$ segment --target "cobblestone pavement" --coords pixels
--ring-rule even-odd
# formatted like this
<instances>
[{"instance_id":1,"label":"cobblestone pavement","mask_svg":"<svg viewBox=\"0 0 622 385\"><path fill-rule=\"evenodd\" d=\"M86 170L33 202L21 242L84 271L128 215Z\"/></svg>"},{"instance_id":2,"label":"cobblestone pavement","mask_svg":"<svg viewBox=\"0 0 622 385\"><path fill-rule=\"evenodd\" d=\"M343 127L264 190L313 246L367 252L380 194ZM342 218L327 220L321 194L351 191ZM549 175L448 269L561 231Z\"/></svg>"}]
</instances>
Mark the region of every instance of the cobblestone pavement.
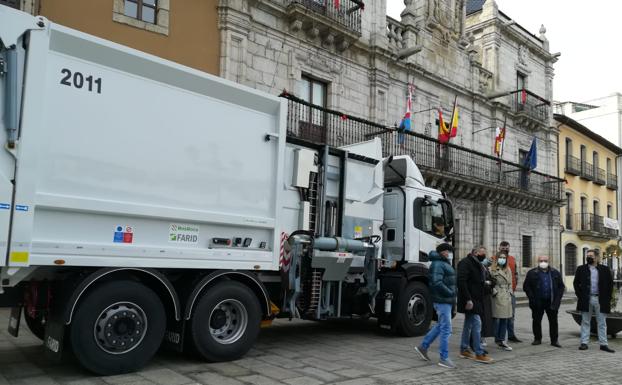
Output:
<instances>
[{"instance_id":1,"label":"cobblestone pavement","mask_svg":"<svg viewBox=\"0 0 622 385\"><path fill-rule=\"evenodd\" d=\"M610 340L610 346L619 351L613 355L599 350L597 341L593 339L588 351L578 351L578 327L565 311L574 306L564 305L560 314L560 339L563 349L551 348L546 337L541 346L530 346L530 310L522 307L517 310L517 333L525 342L513 345L515 351L505 352L489 345L490 354L497 360L493 365L485 365L456 357L462 321L460 314L456 317L450 345L450 354L458 366L458 370L448 370L435 365L438 359L436 343L430 350L433 362L422 362L412 349L422 338L401 338L385 334L377 330L372 321L318 323L298 321L292 322L280 321L262 332L256 347L244 358L235 362L208 364L191 357L170 352L160 352L144 370L134 374L106 377L95 377L81 369L75 361L70 360L62 364L52 364L43 357L43 349L39 341L22 328L18 340L6 334L7 310L0 310L0 384L72 384L76 385L97 384L211 384L215 385L268 384L312 385L325 384L358 385L385 384L566 384L620 384L622 380L622 339ZM543 321L544 332L548 334L548 323Z\"/></svg>"}]
</instances>

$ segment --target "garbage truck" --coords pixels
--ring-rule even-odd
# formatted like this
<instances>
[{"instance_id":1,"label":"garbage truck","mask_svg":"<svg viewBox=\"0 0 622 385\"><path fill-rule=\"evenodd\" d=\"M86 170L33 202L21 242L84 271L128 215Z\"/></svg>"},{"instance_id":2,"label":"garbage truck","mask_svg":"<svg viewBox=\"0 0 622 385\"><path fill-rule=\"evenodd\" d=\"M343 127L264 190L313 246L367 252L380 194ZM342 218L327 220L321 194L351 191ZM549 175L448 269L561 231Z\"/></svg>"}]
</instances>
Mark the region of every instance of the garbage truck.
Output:
<instances>
[{"instance_id":1,"label":"garbage truck","mask_svg":"<svg viewBox=\"0 0 622 385\"><path fill-rule=\"evenodd\" d=\"M0 143L0 307L10 308L9 332L17 338L22 322L41 340L51 360L71 351L83 367L99 375L133 372L147 363L162 345L177 351L192 350L208 361L236 360L250 350L262 327L279 317L319 321L354 317L377 318L379 327L411 337L426 332L433 316L427 284L427 254L442 242L452 242L452 205L441 192L427 187L414 161L407 155L383 156L383 139L373 135L337 146L303 133L323 125L303 117L288 119L289 101L99 38L0 5Z\"/></svg>"}]
</instances>

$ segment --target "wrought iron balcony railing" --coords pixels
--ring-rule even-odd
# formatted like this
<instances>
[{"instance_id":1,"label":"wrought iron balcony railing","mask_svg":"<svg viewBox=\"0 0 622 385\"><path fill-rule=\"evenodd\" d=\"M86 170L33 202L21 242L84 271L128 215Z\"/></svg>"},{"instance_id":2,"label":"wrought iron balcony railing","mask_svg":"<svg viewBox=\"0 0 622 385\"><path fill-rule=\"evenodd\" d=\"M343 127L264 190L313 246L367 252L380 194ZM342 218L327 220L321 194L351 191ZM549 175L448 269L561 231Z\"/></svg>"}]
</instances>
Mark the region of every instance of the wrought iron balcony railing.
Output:
<instances>
[{"instance_id":1,"label":"wrought iron balcony railing","mask_svg":"<svg viewBox=\"0 0 622 385\"><path fill-rule=\"evenodd\" d=\"M609 173L607 179L607 188L614 190L617 190L618 186L617 177L617 175Z\"/></svg>"},{"instance_id":2,"label":"wrought iron balcony railing","mask_svg":"<svg viewBox=\"0 0 622 385\"><path fill-rule=\"evenodd\" d=\"M377 137L382 138L383 156L398 155L410 155L424 174L440 173L445 176L527 194L531 196L550 201L560 202L563 179L535 171L530 171L520 165L450 143L441 145L436 139L416 133L402 132L362 119L310 104L291 95L283 94L289 101L287 133L289 140L338 147L368 140Z\"/></svg>"},{"instance_id":3,"label":"wrought iron balcony railing","mask_svg":"<svg viewBox=\"0 0 622 385\"><path fill-rule=\"evenodd\" d=\"M602 169L595 166L594 167L594 183L600 185L605 185L607 181L606 171Z\"/></svg>"},{"instance_id":4,"label":"wrought iron balcony railing","mask_svg":"<svg viewBox=\"0 0 622 385\"><path fill-rule=\"evenodd\" d=\"M582 161L581 164L581 177L584 179L592 181L595 179L594 172L594 166L588 162Z\"/></svg>"},{"instance_id":5,"label":"wrought iron balcony railing","mask_svg":"<svg viewBox=\"0 0 622 385\"><path fill-rule=\"evenodd\" d=\"M566 165L565 172L574 175L579 176L581 173L581 160L571 155L567 155L566 158Z\"/></svg>"},{"instance_id":6,"label":"wrought iron balcony railing","mask_svg":"<svg viewBox=\"0 0 622 385\"><path fill-rule=\"evenodd\" d=\"M361 33L361 11L364 7L363 0L342 0L338 1L334 0L289 0L289 5L292 6L297 4L317 14L324 16L354 32L360 35Z\"/></svg>"},{"instance_id":7,"label":"wrought iron balcony railing","mask_svg":"<svg viewBox=\"0 0 622 385\"><path fill-rule=\"evenodd\" d=\"M594 237L613 238L618 237L618 231L614 229L607 228L604 224L604 218L603 216L587 213L580 213L575 215L575 228L579 233L580 237L582 234Z\"/></svg>"},{"instance_id":8,"label":"wrought iron balcony railing","mask_svg":"<svg viewBox=\"0 0 622 385\"><path fill-rule=\"evenodd\" d=\"M513 112L519 114L525 114L530 118L542 122L546 122L549 117L551 102L536 94L528 90L517 90L510 93L510 104Z\"/></svg>"}]
</instances>

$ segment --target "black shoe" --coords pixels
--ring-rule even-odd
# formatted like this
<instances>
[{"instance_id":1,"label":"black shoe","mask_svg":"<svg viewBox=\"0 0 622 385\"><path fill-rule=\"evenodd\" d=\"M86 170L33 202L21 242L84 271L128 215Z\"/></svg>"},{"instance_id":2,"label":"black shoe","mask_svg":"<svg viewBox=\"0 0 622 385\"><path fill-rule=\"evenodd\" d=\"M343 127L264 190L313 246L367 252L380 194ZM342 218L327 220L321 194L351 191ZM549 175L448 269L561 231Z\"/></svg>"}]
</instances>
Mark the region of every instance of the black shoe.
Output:
<instances>
[{"instance_id":1,"label":"black shoe","mask_svg":"<svg viewBox=\"0 0 622 385\"><path fill-rule=\"evenodd\" d=\"M520 343L523 341L519 339L515 336L511 336L513 337L509 337L508 340L509 341L516 343Z\"/></svg>"},{"instance_id":2,"label":"black shoe","mask_svg":"<svg viewBox=\"0 0 622 385\"><path fill-rule=\"evenodd\" d=\"M607 346L609 345L601 345L600 348L600 350L611 353L615 353L615 350L612 349Z\"/></svg>"},{"instance_id":3,"label":"black shoe","mask_svg":"<svg viewBox=\"0 0 622 385\"><path fill-rule=\"evenodd\" d=\"M560 345L558 341L553 341L555 342L551 342L551 346L558 347L556 348L561 348L562 346Z\"/></svg>"},{"instance_id":4,"label":"black shoe","mask_svg":"<svg viewBox=\"0 0 622 385\"><path fill-rule=\"evenodd\" d=\"M586 344L584 344L582 343L579 348L579 350L586 350L588 349L588 345Z\"/></svg>"},{"instance_id":5,"label":"black shoe","mask_svg":"<svg viewBox=\"0 0 622 385\"><path fill-rule=\"evenodd\" d=\"M541 344L541 340L535 340L530 344L533 345L539 345Z\"/></svg>"}]
</instances>

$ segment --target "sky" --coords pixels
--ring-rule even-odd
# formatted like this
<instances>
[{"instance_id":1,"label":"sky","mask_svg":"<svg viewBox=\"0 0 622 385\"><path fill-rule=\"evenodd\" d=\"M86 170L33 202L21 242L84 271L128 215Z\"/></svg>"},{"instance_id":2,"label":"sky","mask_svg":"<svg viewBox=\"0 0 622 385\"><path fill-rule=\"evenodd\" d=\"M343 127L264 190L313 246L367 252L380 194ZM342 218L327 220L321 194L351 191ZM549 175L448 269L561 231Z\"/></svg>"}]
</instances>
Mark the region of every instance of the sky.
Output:
<instances>
[{"instance_id":1,"label":"sky","mask_svg":"<svg viewBox=\"0 0 622 385\"><path fill-rule=\"evenodd\" d=\"M496 0L500 10L537 36L542 23L546 27L551 53L561 52L561 56L555 65L554 92L554 100L561 102L565 101L584 102L622 91L622 12L622 0ZM399 15L404 8L404 0L387 0L387 14L399 20Z\"/></svg>"}]
</instances>

